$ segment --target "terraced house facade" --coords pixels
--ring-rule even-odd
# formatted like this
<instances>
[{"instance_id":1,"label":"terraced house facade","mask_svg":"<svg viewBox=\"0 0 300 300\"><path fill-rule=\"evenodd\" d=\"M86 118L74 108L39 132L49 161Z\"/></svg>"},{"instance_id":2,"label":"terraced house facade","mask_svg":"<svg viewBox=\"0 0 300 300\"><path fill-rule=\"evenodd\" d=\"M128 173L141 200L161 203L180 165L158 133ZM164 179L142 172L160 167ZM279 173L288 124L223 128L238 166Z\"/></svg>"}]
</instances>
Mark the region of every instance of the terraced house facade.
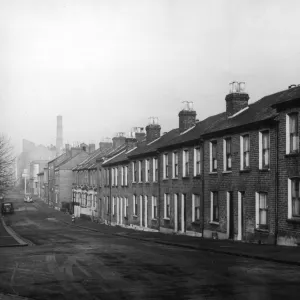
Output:
<instances>
[{"instance_id":1,"label":"terraced house facade","mask_svg":"<svg viewBox=\"0 0 300 300\"><path fill-rule=\"evenodd\" d=\"M270 95L250 104L244 83L233 82L230 87L230 92L225 97L224 105L226 111L198 122L192 103L188 102L179 114L179 127L160 135L161 128L157 121L152 118L146 128L145 136L137 135L133 138L119 137L112 152L97 161L98 176L99 218L107 224L132 227L141 230L149 230L211 238L226 239L273 244L296 245L300 242L300 177L299 128L300 86L291 86L286 90Z\"/></svg>"}]
</instances>

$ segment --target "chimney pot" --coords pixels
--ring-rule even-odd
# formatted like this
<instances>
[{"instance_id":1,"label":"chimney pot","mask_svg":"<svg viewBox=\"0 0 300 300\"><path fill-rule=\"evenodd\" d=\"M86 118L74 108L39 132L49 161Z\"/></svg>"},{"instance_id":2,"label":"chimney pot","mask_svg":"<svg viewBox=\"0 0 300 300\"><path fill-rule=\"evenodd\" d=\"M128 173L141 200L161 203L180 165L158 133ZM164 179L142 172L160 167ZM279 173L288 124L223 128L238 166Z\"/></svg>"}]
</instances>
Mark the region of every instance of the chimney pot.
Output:
<instances>
[{"instance_id":1,"label":"chimney pot","mask_svg":"<svg viewBox=\"0 0 300 300\"><path fill-rule=\"evenodd\" d=\"M230 86L230 90L231 92L227 95L225 99L226 101L226 108L227 116L229 117L235 114L248 106L249 95L245 92L245 82L233 82L229 84Z\"/></svg>"}]
</instances>

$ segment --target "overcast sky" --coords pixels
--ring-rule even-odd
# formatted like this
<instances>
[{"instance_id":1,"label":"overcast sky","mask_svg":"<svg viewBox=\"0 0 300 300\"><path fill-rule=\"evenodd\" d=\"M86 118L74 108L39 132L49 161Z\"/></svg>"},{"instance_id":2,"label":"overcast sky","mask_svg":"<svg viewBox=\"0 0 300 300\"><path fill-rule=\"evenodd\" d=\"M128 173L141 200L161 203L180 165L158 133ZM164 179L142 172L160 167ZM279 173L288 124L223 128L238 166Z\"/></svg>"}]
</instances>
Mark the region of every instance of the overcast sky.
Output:
<instances>
[{"instance_id":1,"label":"overcast sky","mask_svg":"<svg viewBox=\"0 0 300 300\"><path fill-rule=\"evenodd\" d=\"M17 152L21 152L21 141L23 137L39 144L55 144L56 126L56 116L60 113L63 117L64 141L98 142L104 137L111 137L118 131L128 132L134 126L147 126L149 116L158 117L163 132L178 127L178 113L183 101L193 101L198 120L225 110L225 99L231 80L244 81L252 103L265 95L285 89L291 84L300 84L299 58L300 54L300 1L271 1L218 0L214 1L186 0L0 0L0 131L10 136Z\"/></svg>"}]
</instances>

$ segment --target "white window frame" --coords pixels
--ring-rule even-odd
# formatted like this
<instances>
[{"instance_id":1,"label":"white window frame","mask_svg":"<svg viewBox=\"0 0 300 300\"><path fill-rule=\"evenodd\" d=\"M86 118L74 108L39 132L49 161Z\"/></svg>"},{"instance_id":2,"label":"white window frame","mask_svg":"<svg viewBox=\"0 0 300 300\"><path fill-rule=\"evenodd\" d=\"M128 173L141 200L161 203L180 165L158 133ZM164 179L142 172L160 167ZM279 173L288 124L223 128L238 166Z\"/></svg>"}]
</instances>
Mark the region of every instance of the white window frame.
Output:
<instances>
[{"instance_id":1,"label":"white window frame","mask_svg":"<svg viewBox=\"0 0 300 300\"><path fill-rule=\"evenodd\" d=\"M125 204L124 211L125 215L124 213L124 217L128 218L128 199L126 196L124 203Z\"/></svg>"},{"instance_id":2,"label":"white window frame","mask_svg":"<svg viewBox=\"0 0 300 300\"><path fill-rule=\"evenodd\" d=\"M153 182L157 182L158 178L155 177L157 177L156 174L156 164L158 169L158 158L154 157L156 158L153 158Z\"/></svg>"},{"instance_id":3,"label":"white window frame","mask_svg":"<svg viewBox=\"0 0 300 300\"><path fill-rule=\"evenodd\" d=\"M164 153L163 156L163 179L168 179L168 177L169 176L169 169L168 169L168 174L165 173L167 173L166 171L167 169L166 167L170 168L169 167L168 156L168 153ZM168 164L165 163L167 163L168 161ZM168 175L168 176L166 176L167 175Z\"/></svg>"},{"instance_id":4,"label":"white window frame","mask_svg":"<svg viewBox=\"0 0 300 300\"><path fill-rule=\"evenodd\" d=\"M112 180L111 178L111 185L114 186L115 182L114 169L115 168L111 168L111 174L112 172L111 176Z\"/></svg>"},{"instance_id":5,"label":"white window frame","mask_svg":"<svg viewBox=\"0 0 300 300\"><path fill-rule=\"evenodd\" d=\"M177 151L176 151L172 153L172 178L178 178L179 172L179 168L178 153ZM175 159L177 155L177 174L175 174L175 164L176 160Z\"/></svg>"},{"instance_id":6,"label":"white window frame","mask_svg":"<svg viewBox=\"0 0 300 300\"><path fill-rule=\"evenodd\" d=\"M158 211L157 206L157 198L156 196L152 196L152 219L156 220L157 218L157 209ZM154 210L155 212L154 207L156 207L156 217L154 213Z\"/></svg>"},{"instance_id":7,"label":"white window frame","mask_svg":"<svg viewBox=\"0 0 300 300\"><path fill-rule=\"evenodd\" d=\"M138 182L141 183L142 181L142 161L141 160L137 161L139 162L139 170L138 170L139 172L138 177L139 175Z\"/></svg>"},{"instance_id":8,"label":"white window frame","mask_svg":"<svg viewBox=\"0 0 300 300\"><path fill-rule=\"evenodd\" d=\"M250 147L250 134L248 133L244 133L246 134L240 135L240 170L245 170L250 168L250 150L251 152ZM244 140L245 136L248 136L249 138L249 164L245 169L244 164Z\"/></svg>"},{"instance_id":9,"label":"white window frame","mask_svg":"<svg viewBox=\"0 0 300 300\"><path fill-rule=\"evenodd\" d=\"M260 203L260 194L266 194L267 200L267 229L264 230L269 230L269 215L268 217L269 209L268 204L269 200L268 193L264 192L256 192L255 195L255 210L256 214L255 223L255 227L258 229L260 229L260 225L259 221L260 215L259 217Z\"/></svg>"},{"instance_id":10,"label":"white window frame","mask_svg":"<svg viewBox=\"0 0 300 300\"><path fill-rule=\"evenodd\" d=\"M118 186L118 167L116 167L115 170L115 186Z\"/></svg>"},{"instance_id":11,"label":"white window frame","mask_svg":"<svg viewBox=\"0 0 300 300\"><path fill-rule=\"evenodd\" d=\"M286 114L286 154L297 153L299 152L299 127L298 130L298 139L297 143L298 149L295 151L291 152L290 145L290 115L293 114L297 114L298 122L298 127L299 125L299 119L298 112L292 112L288 114Z\"/></svg>"},{"instance_id":12,"label":"white window frame","mask_svg":"<svg viewBox=\"0 0 300 300\"><path fill-rule=\"evenodd\" d=\"M112 197L112 214L114 217L115 211L115 197Z\"/></svg>"},{"instance_id":13,"label":"white window frame","mask_svg":"<svg viewBox=\"0 0 300 300\"><path fill-rule=\"evenodd\" d=\"M136 179L138 178L135 178L135 173L136 165L136 161L135 161L133 162L132 163L132 182L135 183L136 183Z\"/></svg>"},{"instance_id":14,"label":"white window frame","mask_svg":"<svg viewBox=\"0 0 300 300\"><path fill-rule=\"evenodd\" d=\"M214 192L216 192L218 197L218 206L219 206L219 196L217 191L212 191L210 192L211 196L211 203L210 218L210 223L219 224L219 221L218 221L213 220L213 196ZM220 209L219 209L220 207L218 207L218 213L219 219L220 221Z\"/></svg>"},{"instance_id":15,"label":"white window frame","mask_svg":"<svg viewBox=\"0 0 300 300\"><path fill-rule=\"evenodd\" d=\"M269 135L269 164L268 169L270 169L271 156L271 152L270 135L270 129L266 128L267 129L261 129L259 132L259 169L262 170L267 168L263 167L263 155L262 150L263 152L262 137L262 133L266 131L268 131Z\"/></svg>"},{"instance_id":16,"label":"white window frame","mask_svg":"<svg viewBox=\"0 0 300 300\"><path fill-rule=\"evenodd\" d=\"M223 140L223 171L226 172L230 172L232 171L232 138L230 137L225 137ZM231 168L229 169L228 170L227 157L227 149L226 144L228 139L230 139L231 143Z\"/></svg>"},{"instance_id":17,"label":"white window frame","mask_svg":"<svg viewBox=\"0 0 300 300\"><path fill-rule=\"evenodd\" d=\"M189 161L190 156L189 153L189 149L184 149L182 152L182 165L183 163L182 168L183 172L182 173L182 177L189 177ZM188 170L186 170L186 162L188 163ZM186 154L187 152L187 159L188 161L186 161Z\"/></svg>"},{"instance_id":18,"label":"white window frame","mask_svg":"<svg viewBox=\"0 0 300 300\"><path fill-rule=\"evenodd\" d=\"M170 194L166 193L164 195L164 219L169 220L170 218L171 211L171 207ZM167 215L167 200L169 203L169 218Z\"/></svg>"},{"instance_id":19,"label":"white window frame","mask_svg":"<svg viewBox=\"0 0 300 300\"><path fill-rule=\"evenodd\" d=\"M300 180L300 178L299 177L296 177L292 178L288 178L288 219L300 219L300 217L298 216L293 216L293 212L292 195L292 180L296 179Z\"/></svg>"},{"instance_id":20,"label":"white window frame","mask_svg":"<svg viewBox=\"0 0 300 300\"><path fill-rule=\"evenodd\" d=\"M150 171L149 173L150 167L150 161L151 160L147 159L145 161L145 182L149 182L149 175Z\"/></svg>"},{"instance_id":21,"label":"white window frame","mask_svg":"<svg viewBox=\"0 0 300 300\"><path fill-rule=\"evenodd\" d=\"M192 222L199 221L200 219L200 195L198 194L192 194ZM196 199L197 195L199 198L199 219L196 219L195 211L196 205L195 207Z\"/></svg>"},{"instance_id":22,"label":"white window frame","mask_svg":"<svg viewBox=\"0 0 300 300\"><path fill-rule=\"evenodd\" d=\"M128 184L128 166L125 166L125 186L129 185Z\"/></svg>"},{"instance_id":23,"label":"white window frame","mask_svg":"<svg viewBox=\"0 0 300 300\"><path fill-rule=\"evenodd\" d=\"M133 215L136 216L137 216L136 206L137 202L137 196L135 195L133 195Z\"/></svg>"},{"instance_id":24,"label":"white window frame","mask_svg":"<svg viewBox=\"0 0 300 300\"><path fill-rule=\"evenodd\" d=\"M196 176L201 175L202 163L201 159L202 155L201 150L201 146L197 147L195 147L194 150L194 176ZM199 152L200 159L199 162L199 172L196 171L198 171L197 166L197 153Z\"/></svg>"},{"instance_id":25,"label":"white window frame","mask_svg":"<svg viewBox=\"0 0 300 300\"><path fill-rule=\"evenodd\" d=\"M215 140L213 140L209 142L210 152L209 150L210 154L210 173L217 173L217 168L216 170L213 170L213 162L212 157L213 159L212 154L212 147L213 143L216 143L218 145L217 141ZM218 160L216 157L217 163L217 167L218 169Z\"/></svg>"},{"instance_id":26,"label":"white window frame","mask_svg":"<svg viewBox=\"0 0 300 300\"><path fill-rule=\"evenodd\" d=\"M124 173L124 166L121 166L121 186L124 186L124 177L123 179Z\"/></svg>"}]
</instances>

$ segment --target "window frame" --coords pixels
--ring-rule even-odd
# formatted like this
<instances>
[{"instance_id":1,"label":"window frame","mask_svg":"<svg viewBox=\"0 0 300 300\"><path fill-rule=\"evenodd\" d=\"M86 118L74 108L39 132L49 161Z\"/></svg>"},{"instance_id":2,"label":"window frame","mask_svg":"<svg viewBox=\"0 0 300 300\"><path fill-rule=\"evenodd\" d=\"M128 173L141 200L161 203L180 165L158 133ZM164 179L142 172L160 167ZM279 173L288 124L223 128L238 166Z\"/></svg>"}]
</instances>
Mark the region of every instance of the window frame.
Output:
<instances>
[{"instance_id":1,"label":"window frame","mask_svg":"<svg viewBox=\"0 0 300 300\"><path fill-rule=\"evenodd\" d=\"M218 191L211 191L211 213L210 211L211 219L211 223L219 224L220 217L219 212L220 212L219 207L219 195ZM214 200L216 200L217 204L218 205L214 205ZM217 210L215 210L215 207L217 207ZM218 218L215 218L217 214Z\"/></svg>"},{"instance_id":2,"label":"window frame","mask_svg":"<svg viewBox=\"0 0 300 300\"><path fill-rule=\"evenodd\" d=\"M201 204L200 199L200 195L198 194L192 194L192 222L196 222L200 221L200 202ZM197 210L199 214L199 218L197 218ZM198 199L199 203L196 203L197 197ZM197 206L195 205L198 204Z\"/></svg>"},{"instance_id":3,"label":"window frame","mask_svg":"<svg viewBox=\"0 0 300 300\"><path fill-rule=\"evenodd\" d=\"M269 170L270 168L270 163L271 159L270 156L271 152L270 137L270 129L263 129L259 131L259 169L262 170ZM268 148L263 148L263 134L265 133L268 132ZM268 153L268 165L265 164L264 159L264 154L267 149Z\"/></svg>"},{"instance_id":4,"label":"window frame","mask_svg":"<svg viewBox=\"0 0 300 300\"><path fill-rule=\"evenodd\" d=\"M202 163L202 147L200 146L194 148L194 176L198 176L201 175ZM199 153L199 160L197 160L197 153Z\"/></svg>"},{"instance_id":5,"label":"window frame","mask_svg":"<svg viewBox=\"0 0 300 300\"><path fill-rule=\"evenodd\" d=\"M152 219L155 220L157 219L157 198L156 196L152 196Z\"/></svg>"},{"instance_id":6,"label":"window frame","mask_svg":"<svg viewBox=\"0 0 300 300\"><path fill-rule=\"evenodd\" d=\"M269 201L268 197L268 193L263 191L259 191L261 192L256 192L255 196L256 200L256 229L263 230L269 230L269 209L268 205ZM261 208L261 195L265 195L266 197L266 208ZM261 212L264 211L266 212L266 224L261 224Z\"/></svg>"},{"instance_id":7,"label":"window frame","mask_svg":"<svg viewBox=\"0 0 300 300\"><path fill-rule=\"evenodd\" d=\"M217 148L218 144L217 140L214 140L210 141L210 172L213 173L217 173L218 167L218 162L217 155L218 153ZM216 156L214 159L213 154L213 148L214 144L216 148ZM216 162L216 168L214 168L214 162Z\"/></svg>"},{"instance_id":8,"label":"window frame","mask_svg":"<svg viewBox=\"0 0 300 300\"><path fill-rule=\"evenodd\" d=\"M182 171L183 169L182 173L182 177L184 177L182 178L189 177L189 162L190 158L189 149L183 149L182 154L182 162L183 166Z\"/></svg>"},{"instance_id":9,"label":"window frame","mask_svg":"<svg viewBox=\"0 0 300 300\"><path fill-rule=\"evenodd\" d=\"M142 167L143 163L143 160L139 160L139 166L138 175L139 179L138 177L138 182L141 183L143 182L143 171Z\"/></svg>"},{"instance_id":10,"label":"window frame","mask_svg":"<svg viewBox=\"0 0 300 300\"><path fill-rule=\"evenodd\" d=\"M299 153L299 113L297 112L292 112L287 114L286 115L286 154L292 154ZM292 149L293 141L291 140L293 140L292 136L293 134L291 131L291 116L296 116L296 135L295 133L296 141L296 149Z\"/></svg>"},{"instance_id":11,"label":"window frame","mask_svg":"<svg viewBox=\"0 0 300 300\"><path fill-rule=\"evenodd\" d=\"M169 177L169 153L164 153L163 156L163 179L168 179Z\"/></svg>"},{"instance_id":12,"label":"window frame","mask_svg":"<svg viewBox=\"0 0 300 300\"><path fill-rule=\"evenodd\" d=\"M177 179L179 175L179 168L178 153L179 152L175 151L173 152L172 153L172 177L173 179ZM177 160L177 164L176 162Z\"/></svg>"},{"instance_id":13,"label":"window frame","mask_svg":"<svg viewBox=\"0 0 300 300\"><path fill-rule=\"evenodd\" d=\"M136 216L137 216L138 209L137 202L137 197L134 193L133 198L133 215Z\"/></svg>"},{"instance_id":14,"label":"window frame","mask_svg":"<svg viewBox=\"0 0 300 300\"><path fill-rule=\"evenodd\" d=\"M136 167L136 161L133 161L132 164L132 182L135 183L137 182L137 175L136 170L137 172Z\"/></svg>"},{"instance_id":15,"label":"window frame","mask_svg":"<svg viewBox=\"0 0 300 300\"><path fill-rule=\"evenodd\" d=\"M149 182L150 180L150 161L151 160L147 159L145 161L145 182Z\"/></svg>"},{"instance_id":16,"label":"window frame","mask_svg":"<svg viewBox=\"0 0 300 300\"><path fill-rule=\"evenodd\" d=\"M240 170L246 170L250 169L250 134L248 133L244 133L246 134L240 135ZM245 151L244 143L245 141L245 137L247 136L248 138L248 151ZM246 153L248 153L248 166L246 166L245 152Z\"/></svg>"},{"instance_id":17,"label":"window frame","mask_svg":"<svg viewBox=\"0 0 300 300\"><path fill-rule=\"evenodd\" d=\"M171 206L170 195L169 193L165 193L164 196L164 219L169 220L170 220L171 210Z\"/></svg>"},{"instance_id":18,"label":"window frame","mask_svg":"<svg viewBox=\"0 0 300 300\"><path fill-rule=\"evenodd\" d=\"M232 139L231 137L227 137L223 139L223 162L224 166L223 170L226 172L231 172L232 170ZM228 142L230 142L230 152L227 152L228 146ZM231 165L229 168L229 160Z\"/></svg>"},{"instance_id":19,"label":"window frame","mask_svg":"<svg viewBox=\"0 0 300 300\"><path fill-rule=\"evenodd\" d=\"M293 185L293 181L298 181L298 202L300 202L300 178L299 176L295 176L295 177L288 178L288 219L295 219L300 220L300 212L299 215L295 214L294 215L293 207L294 209L293 200L293 188L292 190ZM299 204L300 206L300 203Z\"/></svg>"}]
</instances>

